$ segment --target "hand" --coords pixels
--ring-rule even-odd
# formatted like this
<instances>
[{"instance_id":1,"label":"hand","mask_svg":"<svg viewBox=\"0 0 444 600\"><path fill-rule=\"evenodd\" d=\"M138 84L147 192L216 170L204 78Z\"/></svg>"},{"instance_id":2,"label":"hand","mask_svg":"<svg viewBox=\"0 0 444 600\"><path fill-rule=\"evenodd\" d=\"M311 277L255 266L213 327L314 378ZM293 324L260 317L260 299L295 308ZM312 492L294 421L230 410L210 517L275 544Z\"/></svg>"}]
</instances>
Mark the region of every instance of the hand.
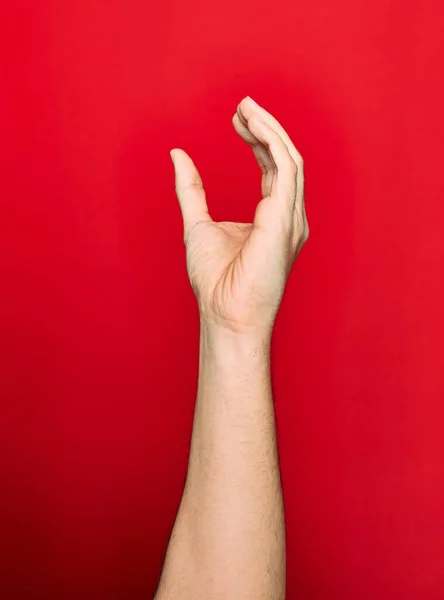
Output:
<instances>
[{"instance_id":1,"label":"hand","mask_svg":"<svg viewBox=\"0 0 444 600\"><path fill-rule=\"evenodd\" d=\"M262 171L262 198L257 207L253 223L214 222L209 213L201 178L192 160L183 150L175 149L171 151L176 177L176 191L183 216L188 274L198 301L201 318L205 323L243 334L248 333L270 336L289 273L296 258L307 239L309 232L304 204L304 185L303 160L285 131L275 118L248 97L240 102L232 120L235 130L252 149Z\"/></svg>"}]
</instances>

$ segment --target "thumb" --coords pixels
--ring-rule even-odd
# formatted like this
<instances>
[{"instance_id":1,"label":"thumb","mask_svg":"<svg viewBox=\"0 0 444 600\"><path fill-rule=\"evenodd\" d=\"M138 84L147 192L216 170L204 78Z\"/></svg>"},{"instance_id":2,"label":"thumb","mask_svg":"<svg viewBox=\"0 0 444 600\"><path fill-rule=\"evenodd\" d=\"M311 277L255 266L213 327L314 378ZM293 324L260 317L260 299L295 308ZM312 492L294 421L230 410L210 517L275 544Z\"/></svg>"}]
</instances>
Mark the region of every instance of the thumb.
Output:
<instances>
[{"instance_id":1,"label":"thumb","mask_svg":"<svg viewBox=\"0 0 444 600\"><path fill-rule=\"evenodd\" d=\"M186 242L189 232L196 223L204 221L211 221L207 206L206 197L201 177L191 158L182 149L173 149L170 153L174 165L175 175L175 188L182 214L184 226L184 237Z\"/></svg>"}]
</instances>

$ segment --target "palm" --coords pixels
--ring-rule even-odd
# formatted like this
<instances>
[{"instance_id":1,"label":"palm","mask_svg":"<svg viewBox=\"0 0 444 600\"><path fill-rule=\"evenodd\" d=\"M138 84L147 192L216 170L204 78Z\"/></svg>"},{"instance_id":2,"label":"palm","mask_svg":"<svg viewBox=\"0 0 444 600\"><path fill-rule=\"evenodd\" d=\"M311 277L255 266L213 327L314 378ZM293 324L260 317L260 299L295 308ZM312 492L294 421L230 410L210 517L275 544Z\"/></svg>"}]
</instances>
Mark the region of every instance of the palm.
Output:
<instances>
[{"instance_id":1,"label":"palm","mask_svg":"<svg viewBox=\"0 0 444 600\"><path fill-rule=\"evenodd\" d=\"M256 318L264 319L274 312L279 302L285 278L280 268L274 269L274 275L265 272L265 262L260 239L260 233L252 223L217 222L209 221L197 224L190 233L187 244L187 265L191 283L202 308L207 307L216 318L233 325L242 324L254 324ZM252 306L256 307L253 315Z\"/></svg>"}]
</instances>

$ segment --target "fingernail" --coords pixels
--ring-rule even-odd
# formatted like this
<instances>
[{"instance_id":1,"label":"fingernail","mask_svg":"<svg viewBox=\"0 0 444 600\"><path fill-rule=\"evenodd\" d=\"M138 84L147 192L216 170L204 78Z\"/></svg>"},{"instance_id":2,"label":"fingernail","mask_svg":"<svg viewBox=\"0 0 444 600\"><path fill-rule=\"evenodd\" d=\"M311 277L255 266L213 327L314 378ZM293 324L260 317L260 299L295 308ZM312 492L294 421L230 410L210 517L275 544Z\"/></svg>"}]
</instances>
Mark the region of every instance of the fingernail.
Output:
<instances>
[{"instance_id":1,"label":"fingernail","mask_svg":"<svg viewBox=\"0 0 444 600\"><path fill-rule=\"evenodd\" d=\"M249 96L247 96L248 99L256 105L258 104Z\"/></svg>"},{"instance_id":2,"label":"fingernail","mask_svg":"<svg viewBox=\"0 0 444 600\"><path fill-rule=\"evenodd\" d=\"M170 156L173 163L174 166L174 157L172 153L172 151L170 151Z\"/></svg>"}]
</instances>

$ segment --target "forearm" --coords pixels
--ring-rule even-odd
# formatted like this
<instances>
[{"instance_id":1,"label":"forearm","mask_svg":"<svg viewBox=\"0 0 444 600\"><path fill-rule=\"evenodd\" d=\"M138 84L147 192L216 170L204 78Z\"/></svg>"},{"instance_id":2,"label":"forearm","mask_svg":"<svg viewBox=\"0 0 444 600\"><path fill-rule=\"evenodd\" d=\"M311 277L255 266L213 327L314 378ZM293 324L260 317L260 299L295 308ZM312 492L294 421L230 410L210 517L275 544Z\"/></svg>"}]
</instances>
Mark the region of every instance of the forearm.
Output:
<instances>
[{"instance_id":1,"label":"forearm","mask_svg":"<svg viewBox=\"0 0 444 600\"><path fill-rule=\"evenodd\" d=\"M163 590L170 597L195 598L285 598L285 529L270 378L269 341L215 330L203 323L201 327L199 381L187 480L181 504L168 551L159 596Z\"/></svg>"}]
</instances>

